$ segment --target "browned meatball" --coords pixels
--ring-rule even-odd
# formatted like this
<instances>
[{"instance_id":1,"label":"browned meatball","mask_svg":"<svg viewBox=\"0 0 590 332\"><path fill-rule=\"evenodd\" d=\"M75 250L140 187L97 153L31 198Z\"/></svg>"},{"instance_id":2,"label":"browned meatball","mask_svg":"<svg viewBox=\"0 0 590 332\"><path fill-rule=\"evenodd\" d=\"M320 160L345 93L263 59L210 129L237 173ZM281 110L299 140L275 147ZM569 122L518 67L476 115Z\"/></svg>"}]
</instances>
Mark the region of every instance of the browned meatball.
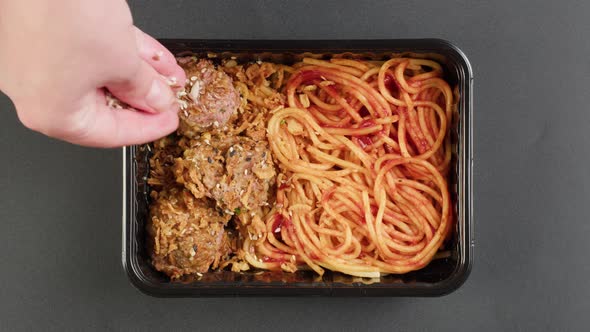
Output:
<instances>
[{"instance_id":1,"label":"browned meatball","mask_svg":"<svg viewBox=\"0 0 590 332\"><path fill-rule=\"evenodd\" d=\"M231 146L226 153L226 166L227 177L220 187L214 190L214 196L218 201L222 201L229 210L233 211L237 209L246 210L257 208L271 203L272 194L271 190L275 183L276 174L269 149L268 145L265 141L256 142L243 136L238 143Z\"/></svg>"},{"instance_id":2,"label":"browned meatball","mask_svg":"<svg viewBox=\"0 0 590 332\"><path fill-rule=\"evenodd\" d=\"M231 250L228 237L224 230L224 226L228 221L230 217L218 212L206 199L196 199L189 191L174 189L160 192L151 207L151 218L148 222L148 236L153 264L156 269L165 273L175 279L187 274L203 273L208 271L210 267L214 269L230 254Z\"/></svg>"},{"instance_id":3,"label":"browned meatball","mask_svg":"<svg viewBox=\"0 0 590 332\"><path fill-rule=\"evenodd\" d=\"M185 150L183 158L176 159L175 166L176 181L183 185L198 197L209 197L215 200L220 208L227 213L231 214L237 211L254 209L271 203L272 195L271 190L275 183L276 172L274 166L268 144L264 141L257 142L246 137L237 137L215 138L197 141L192 148Z\"/></svg>"},{"instance_id":4,"label":"browned meatball","mask_svg":"<svg viewBox=\"0 0 590 332\"><path fill-rule=\"evenodd\" d=\"M182 103L181 108L183 108L179 114L180 120L179 129L179 133L188 137L195 137L198 133L222 126L227 123L230 117L237 112L240 102L240 97L238 92L233 85L232 80L227 74L222 71L216 69L212 62L204 59L198 60L194 57L178 58L180 65L185 69L188 81L185 87L185 95L181 96Z\"/></svg>"},{"instance_id":5,"label":"browned meatball","mask_svg":"<svg viewBox=\"0 0 590 332\"><path fill-rule=\"evenodd\" d=\"M176 182L183 185L192 192L194 196L198 198L207 197L212 197L210 193L213 188L221 181L225 172L224 167L224 158L222 153L223 152L209 144L198 143L194 148L190 148L185 150L182 157L175 160L173 171L176 177Z\"/></svg>"}]
</instances>

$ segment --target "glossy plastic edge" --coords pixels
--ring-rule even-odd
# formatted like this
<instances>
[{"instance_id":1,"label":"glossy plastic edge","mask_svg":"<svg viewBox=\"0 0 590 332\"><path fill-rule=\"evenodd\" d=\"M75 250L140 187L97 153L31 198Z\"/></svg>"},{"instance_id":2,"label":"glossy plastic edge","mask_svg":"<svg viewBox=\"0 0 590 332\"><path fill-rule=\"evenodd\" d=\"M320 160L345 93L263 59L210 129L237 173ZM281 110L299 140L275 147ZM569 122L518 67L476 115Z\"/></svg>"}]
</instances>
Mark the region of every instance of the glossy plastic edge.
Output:
<instances>
[{"instance_id":1,"label":"glossy plastic edge","mask_svg":"<svg viewBox=\"0 0 590 332\"><path fill-rule=\"evenodd\" d=\"M464 71L463 89L464 106L461 116L465 118L460 137L463 148L459 157L464 175L459 179L464 197L462 211L464 222L464 244L461 248L462 254L458 267L449 278L428 286L400 288L394 287L365 288L361 287L316 288L312 287L277 287L271 286L240 288L203 287L198 289L164 288L150 282L141 277L141 273L136 267L130 254L129 242L127 238L129 233L127 221L132 218L129 206L131 183L127 182L130 177L128 163L132 161L132 147L123 147L123 198L122 231L122 265L132 285L145 294L156 297L215 297L248 296L347 296L435 297L447 295L455 291L463 285L470 275L473 264L474 239L473 222L473 183L472 179L473 167L473 77L472 66L463 51L449 41L441 39L396 39L372 40L229 40L159 39L164 44L177 43L201 43L222 48L228 45L247 48L252 47L260 49L260 45L279 44L278 49L285 49L287 43L304 44L309 46L294 49L318 51L334 48L335 43L347 43L366 51L372 51L367 46L378 44L382 45L380 49L393 49L386 46L392 43L401 43L417 49L438 49L453 57ZM274 50L272 46L263 49ZM348 45L345 49L352 49Z\"/></svg>"}]
</instances>

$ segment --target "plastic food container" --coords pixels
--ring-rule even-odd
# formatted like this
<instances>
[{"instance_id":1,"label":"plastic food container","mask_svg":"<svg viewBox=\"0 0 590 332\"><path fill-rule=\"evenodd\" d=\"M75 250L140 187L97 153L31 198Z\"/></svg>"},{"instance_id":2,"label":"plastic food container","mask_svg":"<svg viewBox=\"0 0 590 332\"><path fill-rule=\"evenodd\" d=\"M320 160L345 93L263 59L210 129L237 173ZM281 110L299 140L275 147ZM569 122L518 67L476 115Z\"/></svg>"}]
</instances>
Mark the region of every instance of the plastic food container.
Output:
<instances>
[{"instance_id":1,"label":"plastic food container","mask_svg":"<svg viewBox=\"0 0 590 332\"><path fill-rule=\"evenodd\" d=\"M462 285L468 276L472 265L474 241L473 235L472 182L473 153L472 116L472 69L465 55L456 47L446 41L433 39L417 39L413 40L357 40L299 41L165 40L160 41L175 54L193 53L199 56L220 59L235 56L238 61L254 61L293 62L304 56L330 57L335 54L378 60L392 54L408 55L436 60L443 65L446 81L459 87L458 117L454 121L451 133L454 149L452 161L454 165L449 183L457 221L450 248L450 257L434 260L423 269L403 275L391 275L372 280L353 277L327 271L321 279L311 271L299 271L295 273L260 271L238 273L223 271L207 273L202 276L173 282L152 267L146 247L145 227L149 212L149 188L147 184L149 151L145 146L133 146L123 149L123 246L122 255L123 265L132 284L149 295L164 297L233 296L259 295L276 296L314 295L319 296L438 296L450 293Z\"/></svg>"}]
</instances>

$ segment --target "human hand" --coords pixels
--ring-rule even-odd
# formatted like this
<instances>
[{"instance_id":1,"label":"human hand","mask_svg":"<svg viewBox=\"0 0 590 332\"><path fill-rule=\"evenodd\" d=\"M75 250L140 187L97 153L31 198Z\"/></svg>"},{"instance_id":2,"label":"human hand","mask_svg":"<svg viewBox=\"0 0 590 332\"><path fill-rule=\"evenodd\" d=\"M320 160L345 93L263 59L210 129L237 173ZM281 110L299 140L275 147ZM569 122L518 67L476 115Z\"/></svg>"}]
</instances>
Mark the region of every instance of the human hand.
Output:
<instances>
[{"instance_id":1,"label":"human hand","mask_svg":"<svg viewBox=\"0 0 590 332\"><path fill-rule=\"evenodd\" d=\"M0 0L0 89L10 97L15 105L20 121L29 128L50 136L77 144L96 147L112 147L144 143L164 136L174 131L178 125L178 120L175 93L166 81L172 76L180 85L184 84L185 75L172 54L154 39L134 26L128 5L122 0L64 0L60 1L42 0ZM106 89L116 97L138 110L126 109L117 109L107 106L105 95Z\"/></svg>"}]
</instances>

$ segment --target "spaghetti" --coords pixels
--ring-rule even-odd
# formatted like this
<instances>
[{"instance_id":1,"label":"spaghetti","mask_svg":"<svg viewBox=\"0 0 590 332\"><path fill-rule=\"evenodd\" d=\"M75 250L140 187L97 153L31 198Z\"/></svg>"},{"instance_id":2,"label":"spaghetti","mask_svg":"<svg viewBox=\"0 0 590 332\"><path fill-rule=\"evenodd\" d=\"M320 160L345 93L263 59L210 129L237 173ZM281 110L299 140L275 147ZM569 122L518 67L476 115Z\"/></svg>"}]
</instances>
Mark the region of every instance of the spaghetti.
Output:
<instances>
[{"instance_id":1,"label":"spaghetti","mask_svg":"<svg viewBox=\"0 0 590 332\"><path fill-rule=\"evenodd\" d=\"M250 265L263 269L293 271L307 266L322 276L325 269L363 277L375 277L390 273L404 273L422 268L432 260L451 229L452 219L451 203L447 181L451 156L451 143L448 133L454 110L454 97L450 87L442 78L442 68L438 63L424 59L394 58L383 63L367 62L345 59L322 60L304 59L290 76L285 86L288 107L275 112L267 123L268 141L280 169L276 206L265 216L266 229L258 240L246 239L243 244L246 259Z\"/></svg>"}]
</instances>

